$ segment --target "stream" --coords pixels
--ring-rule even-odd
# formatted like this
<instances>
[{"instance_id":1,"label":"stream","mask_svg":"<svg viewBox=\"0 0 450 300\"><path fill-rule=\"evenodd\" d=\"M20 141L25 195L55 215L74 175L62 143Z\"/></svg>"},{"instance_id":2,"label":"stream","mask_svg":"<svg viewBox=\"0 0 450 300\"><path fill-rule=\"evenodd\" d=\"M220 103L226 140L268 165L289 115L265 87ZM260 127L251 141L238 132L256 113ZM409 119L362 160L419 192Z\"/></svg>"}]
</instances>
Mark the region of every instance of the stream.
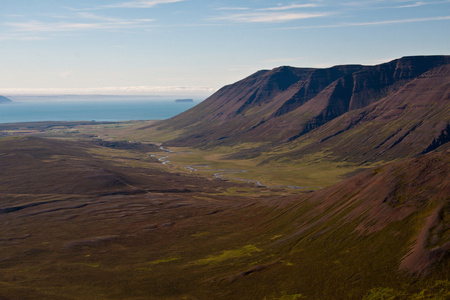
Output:
<instances>
[{"instance_id":1,"label":"stream","mask_svg":"<svg viewBox=\"0 0 450 300\"><path fill-rule=\"evenodd\" d=\"M209 165L200 165L196 166L185 166L184 168L192 172L207 171L211 172L215 172L213 176L217 179L226 180L230 180L225 178L226 175L239 174L249 172L246 170L220 169L215 170L210 168L212 167ZM234 177L231 178L231 180L243 181L250 184L253 184L259 187L274 188L280 188L301 189L310 189L310 187L294 186L268 186L263 184L257 180L252 180ZM169 158L169 154L164 156L157 159L164 165L166 165L170 162ZM169 149L165 148L161 146L160 149L168 154L187 153L185 152L175 152ZM149 155L152 157L156 157L156 155Z\"/></svg>"}]
</instances>

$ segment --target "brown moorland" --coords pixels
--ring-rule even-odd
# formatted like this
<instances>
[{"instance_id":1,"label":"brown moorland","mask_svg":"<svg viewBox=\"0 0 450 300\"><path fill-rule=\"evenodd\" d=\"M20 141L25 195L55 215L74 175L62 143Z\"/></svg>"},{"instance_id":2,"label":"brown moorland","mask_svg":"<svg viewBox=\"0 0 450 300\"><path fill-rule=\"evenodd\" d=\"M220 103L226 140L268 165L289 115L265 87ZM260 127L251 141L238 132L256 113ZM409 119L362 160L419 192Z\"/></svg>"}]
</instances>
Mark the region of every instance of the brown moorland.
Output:
<instances>
[{"instance_id":1,"label":"brown moorland","mask_svg":"<svg viewBox=\"0 0 450 300\"><path fill-rule=\"evenodd\" d=\"M1 183L1 271L0 295L6 299L189 299L239 299L305 297L313 299L336 298L358 298L379 294L408 298L423 292L432 295L448 295L449 200L450 186L449 178L450 152L438 152L364 172L339 184L313 193L299 194L283 189L264 188L173 172L156 160L135 150L120 150L86 142L61 141L31 137L0 140Z\"/></svg>"}]
</instances>

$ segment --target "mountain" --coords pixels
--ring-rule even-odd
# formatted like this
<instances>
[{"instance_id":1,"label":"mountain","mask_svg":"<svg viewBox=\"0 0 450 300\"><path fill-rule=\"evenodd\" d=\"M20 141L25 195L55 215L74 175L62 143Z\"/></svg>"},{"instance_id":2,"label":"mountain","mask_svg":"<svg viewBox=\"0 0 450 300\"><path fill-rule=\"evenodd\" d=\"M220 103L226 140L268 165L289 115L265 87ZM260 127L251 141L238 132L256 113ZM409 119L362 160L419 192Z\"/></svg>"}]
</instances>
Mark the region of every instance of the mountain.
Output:
<instances>
[{"instance_id":1,"label":"mountain","mask_svg":"<svg viewBox=\"0 0 450 300\"><path fill-rule=\"evenodd\" d=\"M0 103L3 103L12 102L12 100L6 97L0 95Z\"/></svg>"},{"instance_id":2,"label":"mountain","mask_svg":"<svg viewBox=\"0 0 450 300\"><path fill-rule=\"evenodd\" d=\"M309 152L326 151L338 159L350 159L358 161L378 161L401 157L410 157L442 146L448 139L450 107L450 56L415 56L397 59L390 62L374 66L350 65L321 69L284 67L260 71L240 81L224 87L195 107L179 115L156 124L158 130L182 132L166 144L171 146L192 145L208 148L223 145L236 145L244 142L258 144L252 151L238 153L238 158L258 155L276 146L283 147L289 146L289 157L299 157ZM345 147L338 142L345 140Z\"/></svg>"},{"instance_id":3,"label":"mountain","mask_svg":"<svg viewBox=\"0 0 450 300\"><path fill-rule=\"evenodd\" d=\"M375 161L386 161L423 154L439 148L443 150L449 149L450 117L450 65L445 65L433 69L408 82L386 97L363 108L350 111L322 125L307 135L298 135L292 138L299 139L293 142L295 150L287 154L296 157L319 151L327 151L335 157L356 162ZM307 141L311 141L310 145L302 144Z\"/></svg>"}]
</instances>

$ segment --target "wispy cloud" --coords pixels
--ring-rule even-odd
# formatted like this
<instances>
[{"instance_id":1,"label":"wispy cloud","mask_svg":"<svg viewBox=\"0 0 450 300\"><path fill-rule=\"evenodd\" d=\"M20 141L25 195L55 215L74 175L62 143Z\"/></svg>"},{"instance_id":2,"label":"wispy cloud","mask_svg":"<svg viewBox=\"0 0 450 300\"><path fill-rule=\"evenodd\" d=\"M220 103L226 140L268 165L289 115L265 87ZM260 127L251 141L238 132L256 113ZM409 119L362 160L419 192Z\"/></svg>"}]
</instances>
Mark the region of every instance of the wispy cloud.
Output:
<instances>
[{"instance_id":1,"label":"wispy cloud","mask_svg":"<svg viewBox=\"0 0 450 300\"><path fill-rule=\"evenodd\" d=\"M341 3L341 5L349 7L360 8L381 9L404 8L412 8L419 7L427 5L434 5L448 3L450 2L450 0L432 1L422 1L400 0L367 0L363 1L349 1Z\"/></svg>"},{"instance_id":2,"label":"wispy cloud","mask_svg":"<svg viewBox=\"0 0 450 300\"><path fill-rule=\"evenodd\" d=\"M396 6L396 8L409 8L422 6L428 4L424 2L416 2L412 4L402 5L400 6Z\"/></svg>"},{"instance_id":3,"label":"wispy cloud","mask_svg":"<svg viewBox=\"0 0 450 300\"><path fill-rule=\"evenodd\" d=\"M63 9L71 11L70 13L54 15L50 16L41 14L34 17L29 17L25 18L21 15L8 15L16 20L6 20L0 23L0 27L2 31L0 34L0 40L19 40L23 41L44 39L43 33L60 32L83 32L100 30L105 31L112 31L128 29L138 29L153 28L157 25L154 24L155 19L143 18L130 19L107 16L101 14L93 13L108 8L150 8L158 5L186 1L184 0L155 0L151 1L137 1L119 2L115 4L101 6L90 8L80 8L62 7Z\"/></svg>"},{"instance_id":4,"label":"wispy cloud","mask_svg":"<svg viewBox=\"0 0 450 300\"><path fill-rule=\"evenodd\" d=\"M120 23L118 24L125 22L135 23L139 23L152 22L156 20L152 19L126 19L116 18L98 15L92 13L82 12L77 14L78 17L85 19L95 20L100 21L104 21L114 23Z\"/></svg>"},{"instance_id":5,"label":"wispy cloud","mask_svg":"<svg viewBox=\"0 0 450 300\"><path fill-rule=\"evenodd\" d=\"M264 11L279 11L296 9L303 8L312 8L321 6L319 4L311 3L309 4L294 4L286 6L281 6L266 8L259 9L259 10Z\"/></svg>"},{"instance_id":6,"label":"wispy cloud","mask_svg":"<svg viewBox=\"0 0 450 300\"><path fill-rule=\"evenodd\" d=\"M78 17L79 18L93 20L99 21L114 22L119 22L123 21L123 19L110 17L99 15L93 13L87 12L78 12L80 13L76 13L74 17ZM65 16L62 18L70 18L66 16Z\"/></svg>"},{"instance_id":7,"label":"wispy cloud","mask_svg":"<svg viewBox=\"0 0 450 300\"><path fill-rule=\"evenodd\" d=\"M44 33L66 32L70 32L107 31L112 31L128 29L149 28L154 27L153 19L127 19L104 16L88 12L79 12L67 15L55 15L43 20L18 18L19 20L0 23L2 30L0 34L0 41L9 40L29 41L40 40L47 38Z\"/></svg>"},{"instance_id":8,"label":"wispy cloud","mask_svg":"<svg viewBox=\"0 0 450 300\"><path fill-rule=\"evenodd\" d=\"M450 16L439 16L441 17L419 18L408 19L396 20L377 21L373 22L360 22L348 23L336 24L324 25L310 26L306 26L286 27L280 29L303 29L326 28L350 27L367 26L373 26L390 25L408 23L428 22L435 21L441 21L450 20Z\"/></svg>"},{"instance_id":9,"label":"wispy cloud","mask_svg":"<svg viewBox=\"0 0 450 300\"><path fill-rule=\"evenodd\" d=\"M430 1L426 2L422 1L413 2L413 3L396 6L395 8L412 8L424 6L429 5L436 5L450 2L449 0L444 0L446 1ZM407 2L412 2L410 1L409 1Z\"/></svg>"},{"instance_id":10,"label":"wispy cloud","mask_svg":"<svg viewBox=\"0 0 450 300\"><path fill-rule=\"evenodd\" d=\"M40 15L35 18L25 17L21 15L9 15L10 18L15 17L16 20L7 21L0 24L3 29L0 35L0 40L31 40L44 39L38 33L53 32L88 31L99 30L113 30L128 29L147 28L154 27L154 19L147 19L143 18L135 19L129 19L106 16L93 13L95 11L110 8L151 8L159 5L186 1L184 0L149 0L145 1L135 1L117 2L117 4L113 4L87 8L75 8L65 6L61 8L71 11L71 14L63 14L50 16L57 21L47 19L43 19L44 15Z\"/></svg>"},{"instance_id":11,"label":"wispy cloud","mask_svg":"<svg viewBox=\"0 0 450 300\"><path fill-rule=\"evenodd\" d=\"M219 11L221 10L225 11L230 10L249 10L249 8L247 7L218 7L220 8L216 8L214 9Z\"/></svg>"},{"instance_id":12,"label":"wispy cloud","mask_svg":"<svg viewBox=\"0 0 450 300\"><path fill-rule=\"evenodd\" d=\"M166 4L180 2L185 1L183 0L153 0L151 1L136 1L126 2L115 4L102 6L102 7L107 8L151 8L161 4Z\"/></svg>"},{"instance_id":13,"label":"wispy cloud","mask_svg":"<svg viewBox=\"0 0 450 300\"><path fill-rule=\"evenodd\" d=\"M81 31L92 30L112 30L131 28L135 28L150 27L149 23L153 21L152 19L140 19L132 20L102 17L90 14L88 15L84 15L83 18L95 20L101 22L47 22L35 20L32 20L24 22L6 22L2 24L5 26L10 27L13 32L26 32L30 33L47 32Z\"/></svg>"},{"instance_id":14,"label":"wispy cloud","mask_svg":"<svg viewBox=\"0 0 450 300\"><path fill-rule=\"evenodd\" d=\"M323 12L306 12L301 10L311 8L315 8L323 5L316 3L309 3L307 4L301 4L281 5L272 7L256 8L251 9L246 7L223 7L215 9L224 11L229 10L246 10L249 12L235 13L230 13L215 17L209 18L209 20L218 20L245 23L265 23L284 22L303 19L322 17L329 15L331 13Z\"/></svg>"},{"instance_id":15,"label":"wispy cloud","mask_svg":"<svg viewBox=\"0 0 450 300\"><path fill-rule=\"evenodd\" d=\"M78 8L66 6L63 6L65 9L73 11L92 11L105 9L112 8L152 8L159 5L163 4L167 4L181 2L186 1L184 0L154 0L150 1L135 1L123 2L119 2L115 4L104 5L93 7Z\"/></svg>"},{"instance_id":16,"label":"wispy cloud","mask_svg":"<svg viewBox=\"0 0 450 300\"><path fill-rule=\"evenodd\" d=\"M283 22L295 20L304 19L323 17L329 15L329 13L290 13L268 12L251 12L253 13L237 14L233 14L214 18L214 20L222 20L235 22L248 23L266 23Z\"/></svg>"},{"instance_id":17,"label":"wispy cloud","mask_svg":"<svg viewBox=\"0 0 450 300\"><path fill-rule=\"evenodd\" d=\"M409 0L360 0L358 1L343 1L341 4L345 6L349 6L362 7L371 6L389 3L399 3L412 2Z\"/></svg>"}]
</instances>

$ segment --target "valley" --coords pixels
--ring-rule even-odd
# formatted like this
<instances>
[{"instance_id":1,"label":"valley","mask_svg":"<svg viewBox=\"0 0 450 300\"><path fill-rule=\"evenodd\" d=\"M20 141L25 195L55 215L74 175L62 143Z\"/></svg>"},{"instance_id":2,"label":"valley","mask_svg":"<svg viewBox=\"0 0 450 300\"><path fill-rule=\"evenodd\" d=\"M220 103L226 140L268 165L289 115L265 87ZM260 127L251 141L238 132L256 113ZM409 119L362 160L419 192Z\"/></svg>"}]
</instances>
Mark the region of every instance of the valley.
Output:
<instances>
[{"instance_id":1,"label":"valley","mask_svg":"<svg viewBox=\"0 0 450 300\"><path fill-rule=\"evenodd\" d=\"M284 67L258 72L241 81L225 87L197 106L173 118L162 121L96 122L49 122L0 124L0 299L362 299L448 299L450 295L450 145L448 141L450 79L449 56L403 58L376 66L339 66L327 69L301 69Z\"/></svg>"},{"instance_id":2,"label":"valley","mask_svg":"<svg viewBox=\"0 0 450 300\"><path fill-rule=\"evenodd\" d=\"M365 172L338 185L320 189L268 188L231 179L248 176L258 178L261 171L225 175L231 177L225 181L214 177L219 168L242 167L250 162L221 161L218 155L187 148L178 148L168 153L148 143L103 141L85 139L83 124L78 126L79 136L56 133L54 129L29 137L15 136L3 138L0 142L2 164L1 189L3 227L0 294L5 298L86 299L197 299L261 298L274 299L360 298L375 293L409 296L425 291L431 295L439 295L448 290L446 259L433 267L432 274L418 281L416 276L407 276L400 272L398 263L407 252L410 244L423 227L427 216L436 210L444 215L437 244L445 246L448 206L438 204L448 196L448 179L449 154L430 155L418 162L424 166L416 171L421 174L435 169L441 172L422 179L426 198L421 199L414 190L410 191L418 201L410 202L405 191L401 190L390 196L393 190L379 182L390 181L393 187L417 182L416 178L398 178L394 169L402 170L403 162ZM109 125L98 125L97 136L112 133ZM116 123L118 135L131 124ZM170 163L164 165L157 158L169 156ZM282 184L286 179L274 177L273 183ZM437 186L436 192L430 192L429 181ZM20 171L31 167L35 172ZM197 166L197 171L184 167ZM300 177L295 183L306 182ZM334 180L343 181L338 174ZM384 188L387 194L378 195Z\"/></svg>"}]
</instances>

